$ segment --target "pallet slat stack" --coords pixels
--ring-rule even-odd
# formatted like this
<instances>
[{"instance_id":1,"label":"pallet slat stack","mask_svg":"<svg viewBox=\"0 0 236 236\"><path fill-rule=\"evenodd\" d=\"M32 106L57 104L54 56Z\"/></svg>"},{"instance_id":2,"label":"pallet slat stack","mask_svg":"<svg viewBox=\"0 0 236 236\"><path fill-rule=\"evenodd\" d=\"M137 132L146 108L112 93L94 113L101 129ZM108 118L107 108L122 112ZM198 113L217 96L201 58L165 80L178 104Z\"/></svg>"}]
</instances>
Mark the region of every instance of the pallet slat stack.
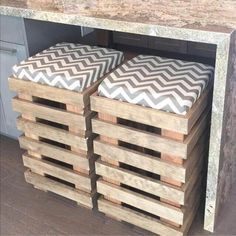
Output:
<instances>
[{"instance_id":1,"label":"pallet slat stack","mask_svg":"<svg viewBox=\"0 0 236 236\"><path fill-rule=\"evenodd\" d=\"M91 118L95 115L90 109L90 95L95 92L104 75L106 75L122 62L123 58L123 53L115 50L78 44L66 43L60 43L43 51L13 67L13 75L9 80L9 88L18 94L12 101L13 109L21 114L17 121L17 127L24 133L19 139L20 147L27 150L23 157L23 163L28 169L25 173L25 178L27 182L32 184L36 188L46 191L50 191L70 199L87 208L93 208L96 204L96 199L97 195L95 187L97 178L94 170L96 155L94 155L92 142L94 137L91 131Z\"/></svg>"},{"instance_id":2,"label":"pallet slat stack","mask_svg":"<svg viewBox=\"0 0 236 236\"><path fill-rule=\"evenodd\" d=\"M212 89L211 82L188 112L184 115L176 114L129 102L127 96L131 101L136 95L139 99L144 92L148 82L140 75L147 73L154 74L153 70L158 70L158 66L165 69L169 65L159 65L153 69L152 65L142 71L135 71L135 59L107 77L91 97L91 110L97 112L97 116L92 119L92 131L99 136L94 141L94 153L100 156L95 165L96 174L100 176L97 182L97 191L101 195L98 200L98 210L118 220L127 222L161 235L183 235L187 233L195 216L200 203L202 194L203 162L207 155L210 114L211 105L210 100ZM141 86L142 82L146 83L139 96L137 91ZM143 66L139 60L137 67ZM158 71L158 75L162 74Z\"/></svg>"}]
</instances>

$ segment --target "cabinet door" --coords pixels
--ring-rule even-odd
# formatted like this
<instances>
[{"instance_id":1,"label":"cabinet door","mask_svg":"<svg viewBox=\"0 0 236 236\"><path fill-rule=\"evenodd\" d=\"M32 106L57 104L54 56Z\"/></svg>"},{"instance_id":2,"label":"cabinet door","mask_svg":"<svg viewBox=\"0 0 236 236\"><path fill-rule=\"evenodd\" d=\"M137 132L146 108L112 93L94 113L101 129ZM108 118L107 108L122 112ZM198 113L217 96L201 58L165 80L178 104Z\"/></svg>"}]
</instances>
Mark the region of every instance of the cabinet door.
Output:
<instances>
[{"instance_id":1,"label":"cabinet door","mask_svg":"<svg viewBox=\"0 0 236 236\"><path fill-rule=\"evenodd\" d=\"M10 16L2 15L0 15L0 41L19 44L24 45L25 43L24 23L23 18Z\"/></svg>"},{"instance_id":2,"label":"cabinet door","mask_svg":"<svg viewBox=\"0 0 236 236\"><path fill-rule=\"evenodd\" d=\"M16 127L16 118L19 114L12 110L11 100L16 94L13 92L9 90L8 83L8 78L12 73L12 67L19 62L27 57L25 46L20 45L11 43L8 43L0 41L0 91L3 110L5 118L5 129L1 130L2 133L11 137L17 138L20 134Z\"/></svg>"},{"instance_id":3,"label":"cabinet door","mask_svg":"<svg viewBox=\"0 0 236 236\"><path fill-rule=\"evenodd\" d=\"M193 55L204 57L213 58L215 58L216 54L216 45L211 44L199 43L192 42L188 42L188 54Z\"/></svg>"},{"instance_id":4,"label":"cabinet door","mask_svg":"<svg viewBox=\"0 0 236 236\"><path fill-rule=\"evenodd\" d=\"M150 48L163 51L167 51L172 52L185 54L187 51L187 42L185 41L169 39L166 38L150 37L148 41L148 44L149 48Z\"/></svg>"},{"instance_id":5,"label":"cabinet door","mask_svg":"<svg viewBox=\"0 0 236 236\"><path fill-rule=\"evenodd\" d=\"M0 95L0 133L6 134L7 132L6 124L5 115L4 113L2 99Z\"/></svg>"},{"instance_id":6,"label":"cabinet door","mask_svg":"<svg viewBox=\"0 0 236 236\"><path fill-rule=\"evenodd\" d=\"M113 42L119 44L129 45L139 47L147 47L147 37L142 35L119 32L113 32Z\"/></svg>"}]
</instances>

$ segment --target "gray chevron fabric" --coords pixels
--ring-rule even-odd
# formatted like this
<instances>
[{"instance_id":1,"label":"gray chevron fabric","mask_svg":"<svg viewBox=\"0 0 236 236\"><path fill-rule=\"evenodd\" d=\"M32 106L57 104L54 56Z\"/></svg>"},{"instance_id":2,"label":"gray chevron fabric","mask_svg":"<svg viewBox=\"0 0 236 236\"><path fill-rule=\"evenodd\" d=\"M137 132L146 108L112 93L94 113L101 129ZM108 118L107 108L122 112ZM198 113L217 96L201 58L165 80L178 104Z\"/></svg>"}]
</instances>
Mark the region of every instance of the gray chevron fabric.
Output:
<instances>
[{"instance_id":1,"label":"gray chevron fabric","mask_svg":"<svg viewBox=\"0 0 236 236\"><path fill-rule=\"evenodd\" d=\"M66 89L81 92L87 88L95 82L113 69L123 61L123 53L112 49L100 48L100 47L77 44L69 43L59 43L29 58L17 65L13 66L13 73L14 77L25 80L29 80L33 82Z\"/></svg>"},{"instance_id":2,"label":"gray chevron fabric","mask_svg":"<svg viewBox=\"0 0 236 236\"><path fill-rule=\"evenodd\" d=\"M139 55L123 64L105 78L98 88L98 95L109 98L128 102L134 104L138 104L144 106L177 114L185 115L192 106L201 95L211 79L213 79L214 69L213 67L199 63L165 58L149 55Z\"/></svg>"}]
</instances>

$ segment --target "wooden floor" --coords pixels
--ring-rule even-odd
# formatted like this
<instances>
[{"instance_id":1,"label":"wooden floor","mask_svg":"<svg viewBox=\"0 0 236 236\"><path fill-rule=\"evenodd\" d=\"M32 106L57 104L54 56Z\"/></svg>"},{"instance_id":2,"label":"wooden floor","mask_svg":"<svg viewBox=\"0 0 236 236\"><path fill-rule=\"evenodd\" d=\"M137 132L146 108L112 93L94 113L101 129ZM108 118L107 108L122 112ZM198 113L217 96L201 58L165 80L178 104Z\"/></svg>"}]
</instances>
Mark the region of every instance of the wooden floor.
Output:
<instances>
[{"instance_id":1,"label":"wooden floor","mask_svg":"<svg viewBox=\"0 0 236 236\"><path fill-rule=\"evenodd\" d=\"M23 174L24 169L21 158L22 151L19 148L18 142L2 136L0 136L0 154L1 176L0 180L1 186L0 192L1 206L0 204L1 215L0 236L15 235L87 235L151 235L151 233L132 226L126 223L121 223L108 218L96 211L92 211L79 207L73 202L50 193L46 193L35 189L24 181ZM214 235L236 235L236 226L235 222L236 216L236 184L232 191L231 196L221 215ZM202 230L202 210L200 210L189 233L191 235L213 235Z\"/></svg>"}]
</instances>

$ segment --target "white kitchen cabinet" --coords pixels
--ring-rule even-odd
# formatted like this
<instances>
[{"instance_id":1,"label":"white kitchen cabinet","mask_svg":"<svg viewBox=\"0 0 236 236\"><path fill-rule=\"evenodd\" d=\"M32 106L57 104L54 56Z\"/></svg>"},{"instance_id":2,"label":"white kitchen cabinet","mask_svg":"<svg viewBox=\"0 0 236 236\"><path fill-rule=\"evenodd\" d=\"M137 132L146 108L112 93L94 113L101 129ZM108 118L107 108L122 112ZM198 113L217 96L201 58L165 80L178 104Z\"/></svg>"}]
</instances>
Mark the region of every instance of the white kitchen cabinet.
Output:
<instances>
[{"instance_id":1,"label":"white kitchen cabinet","mask_svg":"<svg viewBox=\"0 0 236 236\"><path fill-rule=\"evenodd\" d=\"M16 94L9 89L8 83L8 79L12 72L12 67L16 64L28 57L28 53L25 30L24 22L23 18L8 16L0 15L0 103L0 119L1 117L0 124L0 133L6 135L10 137L17 138L20 134L16 127L16 120L18 113L14 112L12 108L11 100Z\"/></svg>"},{"instance_id":2,"label":"white kitchen cabinet","mask_svg":"<svg viewBox=\"0 0 236 236\"><path fill-rule=\"evenodd\" d=\"M0 132L11 137L17 138L19 136L20 132L17 130L16 125L16 118L18 115L18 113L14 112L12 108L11 103L12 98L16 95L15 93L9 90L8 83L8 79L9 77L12 73L12 67L27 57L27 52L25 47L26 46L13 43L9 43L1 41L0 42L0 79L1 109L1 128Z\"/></svg>"},{"instance_id":3,"label":"white kitchen cabinet","mask_svg":"<svg viewBox=\"0 0 236 236\"><path fill-rule=\"evenodd\" d=\"M6 125L5 114L3 108L2 99L0 95L0 132L5 134L6 132L7 134L7 129Z\"/></svg>"}]
</instances>

